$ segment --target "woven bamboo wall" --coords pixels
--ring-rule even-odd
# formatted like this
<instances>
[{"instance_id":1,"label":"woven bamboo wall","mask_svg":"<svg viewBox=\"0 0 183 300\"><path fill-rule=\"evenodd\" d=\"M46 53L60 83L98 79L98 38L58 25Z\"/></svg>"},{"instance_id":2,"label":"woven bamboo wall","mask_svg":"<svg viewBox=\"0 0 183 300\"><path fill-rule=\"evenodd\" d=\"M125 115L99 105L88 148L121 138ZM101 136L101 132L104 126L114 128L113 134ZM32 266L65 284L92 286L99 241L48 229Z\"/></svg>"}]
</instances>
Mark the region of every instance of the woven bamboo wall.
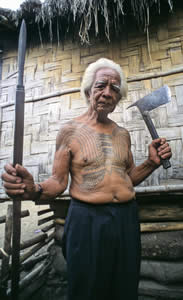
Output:
<instances>
[{"instance_id":1,"label":"woven bamboo wall","mask_svg":"<svg viewBox=\"0 0 183 300\"><path fill-rule=\"evenodd\" d=\"M183 157L182 153L183 145L183 71L176 73L177 69L183 67L183 11L180 11L169 17L168 21L149 28L149 41L145 34L141 34L134 31L129 31L128 35L113 43L96 43L88 47L82 47L67 41L64 46L52 45L48 44L43 47L35 47L27 50L25 69L25 83L26 99L73 87L79 87L83 72L88 64L101 57L111 58L122 66L129 82L128 86L129 90L128 98L122 102L111 116L117 123L125 127L130 131L132 140L132 149L137 165L147 157L147 146L151 139L142 119L136 108L126 110L127 106L141 97L164 84L170 85L172 95L172 102L153 111L151 115L160 136L165 136L169 141L173 151L172 167L166 171L160 168L143 183L143 185L178 184L182 182L183 174ZM36 181L40 181L50 176L55 147L55 139L60 126L68 120L86 110L86 103L80 98L80 93L51 98L45 100L27 103L25 105L24 164L32 173ZM17 48L11 51L6 48L3 55L0 108L0 171L7 161L11 161L13 148L14 106L9 104L13 103L15 95L15 88L17 77ZM4 197L4 190L0 188L0 197ZM141 76L145 76L145 79L139 80L134 79ZM171 70L172 74L166 75Z\"/></svg>"}]
</instances>

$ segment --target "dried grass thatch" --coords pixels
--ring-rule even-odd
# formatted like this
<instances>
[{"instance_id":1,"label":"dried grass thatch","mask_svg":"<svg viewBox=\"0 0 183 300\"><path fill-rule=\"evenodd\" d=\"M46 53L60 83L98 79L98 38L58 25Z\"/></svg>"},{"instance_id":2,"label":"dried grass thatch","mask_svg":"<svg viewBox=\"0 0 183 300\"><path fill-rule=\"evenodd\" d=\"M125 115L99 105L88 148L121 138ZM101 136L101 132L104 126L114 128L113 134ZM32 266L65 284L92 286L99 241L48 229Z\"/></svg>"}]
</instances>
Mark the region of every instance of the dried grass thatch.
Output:
<instances>
[{"instance_id":1,"label":"dried grass thatch","mask_svg":"<svg viewBox=\"0 0 183 300\"><path fill-rule=\"evenodd\" d=\"M8 18L8 22L13 23L17 26L23 17L26 21L28 27L34 26L37 24L40 38L42 41L42 33L49 28L49 38L52 42L55 34L58 41L64 39L68 36L71 36L75 38L79 37L82 44L88 44L91 36L104 36L104 34L109 41L114 32L116 36L121 32L121 28L128 18L133 16L140 28L146 30L150 22L150 15L153 13L160 14L162 5L166 6L167 11L173 11L173 5L177 0L45 0L44 4L38 0L25 0L21 6L21 8L15 12L9 11L9 15L5 14L4 17ZM0 11L0 17L3 17L2 11ZM1 26L1 18L0 20L0 28Z\"/></svg>"}]
</instances>

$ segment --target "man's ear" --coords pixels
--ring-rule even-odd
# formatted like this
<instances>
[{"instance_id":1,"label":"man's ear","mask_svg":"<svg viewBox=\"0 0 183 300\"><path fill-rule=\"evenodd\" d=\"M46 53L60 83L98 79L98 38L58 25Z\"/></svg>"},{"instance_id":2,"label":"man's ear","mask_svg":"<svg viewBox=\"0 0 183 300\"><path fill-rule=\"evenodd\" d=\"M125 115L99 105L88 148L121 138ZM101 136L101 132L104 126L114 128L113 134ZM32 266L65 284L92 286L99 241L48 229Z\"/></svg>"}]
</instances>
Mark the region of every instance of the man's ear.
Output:
<instances>
[{"instance_id":1,"label":"man's ear","mask_svg":"<svg viewBox=\"0 0 183 300\"><path fill-rule=\"evenodd\" d=\"M90 91L88 90L86 90L85 93L86 97L88 100L89 103L90 94Z\"/></svg>"}]
</instances>

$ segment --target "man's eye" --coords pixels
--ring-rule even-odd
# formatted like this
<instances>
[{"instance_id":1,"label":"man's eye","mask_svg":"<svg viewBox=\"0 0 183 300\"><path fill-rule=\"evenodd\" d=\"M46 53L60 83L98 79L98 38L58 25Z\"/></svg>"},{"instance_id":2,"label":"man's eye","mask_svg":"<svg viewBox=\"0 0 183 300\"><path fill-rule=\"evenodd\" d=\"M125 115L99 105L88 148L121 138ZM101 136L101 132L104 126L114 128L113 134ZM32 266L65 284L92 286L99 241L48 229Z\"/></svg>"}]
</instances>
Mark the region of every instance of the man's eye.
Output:
<instances>
[{"instance_id":1,"label":"man's eye","mask_svg":"<svg viewBox=\"0 0 183 300\"><path fill-rule=\"evenodd\" d=\"M115 85L112 85L112 89L117 93L121 92L120 91L120 87Z\"/></svg>"},{"instance_id":2,"label":"man's eye","mask_svg":"<svg viewBox=\"0 0 183 300\"><path fill-rule=\"evenodd\" d=\"M101 89L99 88L104 88L106 86L103 84L99 84L95 87L97 88Z\"/></svg>"}]
</instances>

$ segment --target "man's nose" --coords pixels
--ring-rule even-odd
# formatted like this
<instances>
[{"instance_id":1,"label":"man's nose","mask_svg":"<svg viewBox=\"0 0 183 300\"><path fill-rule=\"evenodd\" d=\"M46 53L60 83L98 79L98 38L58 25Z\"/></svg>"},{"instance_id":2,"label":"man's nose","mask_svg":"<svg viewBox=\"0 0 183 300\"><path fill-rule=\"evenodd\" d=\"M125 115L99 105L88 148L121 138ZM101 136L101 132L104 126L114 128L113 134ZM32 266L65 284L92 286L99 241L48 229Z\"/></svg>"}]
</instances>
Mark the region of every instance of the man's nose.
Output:
<instances>
[{"instance_id":1,"label":"man's nose","mask_svg":"<svg viewBox=\"0 0 183 300\"><path fill-rule=\"evenodd\" d=\"M103 92L103 96L107 98L111 97L111 91L110 86L107 85L104 90Z\"/></svg>"}]
</instances>

